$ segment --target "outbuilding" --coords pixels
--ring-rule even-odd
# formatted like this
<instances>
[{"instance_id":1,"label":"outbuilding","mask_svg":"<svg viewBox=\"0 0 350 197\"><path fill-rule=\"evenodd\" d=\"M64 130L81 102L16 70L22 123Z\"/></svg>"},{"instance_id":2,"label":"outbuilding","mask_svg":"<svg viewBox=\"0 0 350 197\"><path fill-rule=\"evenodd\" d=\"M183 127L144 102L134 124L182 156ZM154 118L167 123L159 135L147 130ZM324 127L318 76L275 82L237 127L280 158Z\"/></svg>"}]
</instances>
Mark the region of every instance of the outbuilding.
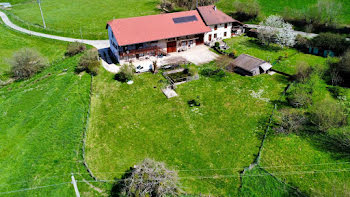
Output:
<instances>
[{"instance_id":1,"label":"outbuilding","mask_svg":"<svg viewBox=\"0 0 350 197\"><path fill-rule=\"evenodd\" d=\"M272 65L269 63L265 61L260 59L246 54L243 54L241 55L235 59L229 67L228 70L237 72L238 73L244 75L253 76L261 74L266 73L272 68Z\"/></svg>"}]
</instances>

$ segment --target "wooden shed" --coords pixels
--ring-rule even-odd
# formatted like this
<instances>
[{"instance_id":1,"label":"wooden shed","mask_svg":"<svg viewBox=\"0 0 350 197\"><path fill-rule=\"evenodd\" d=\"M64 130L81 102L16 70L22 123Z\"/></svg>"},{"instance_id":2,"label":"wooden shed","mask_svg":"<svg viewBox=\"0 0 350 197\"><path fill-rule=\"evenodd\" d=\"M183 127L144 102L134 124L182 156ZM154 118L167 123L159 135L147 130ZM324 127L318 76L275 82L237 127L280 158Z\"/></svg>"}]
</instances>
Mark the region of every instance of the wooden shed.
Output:
<instances>
[{"instance_id":1,"label":"wooden shed","mask_svg":"<svg viewBox=\"0 0 350 197\"><path fill-rule=\"evenodd\" d=\"M266 73L272 68L272 65L269 63L265 61L260 59L246 54L242 54L234 60L230 66L229 65L228 70L236 72L240 74L245 75L253 76L261 74Z\"/></svg>"}]
</instances>

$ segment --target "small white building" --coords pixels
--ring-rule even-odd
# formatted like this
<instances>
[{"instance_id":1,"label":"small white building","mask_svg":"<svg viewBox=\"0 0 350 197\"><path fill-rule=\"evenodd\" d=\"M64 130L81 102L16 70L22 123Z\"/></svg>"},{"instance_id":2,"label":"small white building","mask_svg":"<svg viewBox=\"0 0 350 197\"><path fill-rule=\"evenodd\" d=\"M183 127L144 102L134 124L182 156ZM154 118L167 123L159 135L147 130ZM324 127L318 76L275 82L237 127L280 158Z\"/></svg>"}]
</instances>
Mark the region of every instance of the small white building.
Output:
<instances>
[{"instance_id":1,"label":"small white building","mask_svg":"<svg viewBox=\"0 0 350 197\"><path fill-rule=\"evenodd\" d=\"M206 25L210 27L211 31L204 34L204 42L210 45L220 40L229 38L235 35L238 35L244 33L244 25L240 22L227 15L220 10L217 9L215 5L209 5L211 6L206 6L198 7L197 9L203 20Z\"/></svg>"},{"instance_id":2,"label":"small white building","mask_svg":"<svg viewBox=\"0 0 350 197\"><path fill-rule=\"evenodd\" d=\"M265 61L260 59L246 54L242 54L233 61L232 65L229 66L228 70L234 71L243 75L253 76L266 73L272 68L272 65L269 63Z\"/></svg>"}]
</instances>

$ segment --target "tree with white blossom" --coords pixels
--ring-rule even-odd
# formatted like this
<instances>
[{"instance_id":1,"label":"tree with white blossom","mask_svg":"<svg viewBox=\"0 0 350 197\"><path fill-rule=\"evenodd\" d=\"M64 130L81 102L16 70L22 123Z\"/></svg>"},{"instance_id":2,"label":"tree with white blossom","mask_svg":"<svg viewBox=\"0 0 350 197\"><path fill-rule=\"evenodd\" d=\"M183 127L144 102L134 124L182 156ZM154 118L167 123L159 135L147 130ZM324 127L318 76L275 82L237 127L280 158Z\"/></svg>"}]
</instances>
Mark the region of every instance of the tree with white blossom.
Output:
<instances>
[{"instance_id":1,"label":"tree with white blossom","mask_svg":"<svg viewBox=\"0 0 350 197\"><path fill-rule=\"evenodd\" d=\"M281 46L281 47L288 46L290 47L295 45L295 41L297 34L294 32L293 27L291 24L285 22L281 16L273 15L271 15L264 21L260 23L258 28L257 28L259 40L264 44L268 45L272 42L277 44Z\"/></svg>"}]
</instances>

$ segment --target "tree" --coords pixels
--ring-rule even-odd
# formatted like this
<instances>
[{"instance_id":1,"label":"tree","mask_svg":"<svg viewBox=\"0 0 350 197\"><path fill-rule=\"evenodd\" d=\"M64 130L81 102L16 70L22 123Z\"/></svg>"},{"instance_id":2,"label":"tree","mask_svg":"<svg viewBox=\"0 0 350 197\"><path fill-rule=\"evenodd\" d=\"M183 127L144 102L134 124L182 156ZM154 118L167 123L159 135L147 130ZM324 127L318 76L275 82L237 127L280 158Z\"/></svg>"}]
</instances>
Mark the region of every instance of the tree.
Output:
<instances>
[{"instance_id":1,"label":"tree","mask_svg":"<svg viewBox=\"0 0 350 197\"><path fill-rule=\"evenodd\" d=\"M171 0L173 3L179 7L185 8L189 10L196 8L197 0ZM217 2L219 0L198 0L198 6L204 6L213 4Z\"/></svg>"},{"instance_id":2,"label":"tree","mask_svg":"<svg viewBox=\"0 0 350 197\"><path fill-rule=\"evenodd\" d=\"M115 76L115 79L121 82L126 82L132 80L135 70L133 65L125 64L121 66L120 69L119 74L118 72Z\"/></svg>"},{"instance_id":3,"label":"tree","mask_svg":"<svg viewBox=\"0 0 350 197\"><path fill-rule=\"evenodd\" d=\"M179 180L178 175L176 171L167 169L164 163L158 162L151 159L145 159L143 162L135 166L127 176L122 180L121 185L121 194L127 196L138 196L142 197L149 196L161 196L159 197L168 196L178 196L180 192L179 185Z\"/></svg>"},{"instance_id":4,"label":"tree","mask_svg":"<svg viewBox=\"0 0 350 197\"><path fill-rule=\"evenodd\" d=\"M293 107L298 108L304 108L310 106L312 103L312 90L309 90L311 89L307 87L307 85L302 84L298 84L293 86L292 86L291 90L287 94L287 100L289 104Z\"/></svg>"},{"instance_id":5,"label":"tree","mask_svg":"<svg viewBox=\"0 0 350 197\"><path fill-rule=\"evenodd\" d=\"M307 63L302 61L303 62L298 62L296 66L296 70L297 70L295 77L298 82L305 83L310 77L312 73L312 71L313 71L311 66Z\"/></svg>"},{"instance_id":6,"label":"tree","mask_svg":"<svg viewBox=\"0 0 350 197\"><path fill-rule=\"evenodd\" d=\"M279 133L286 133L286 134L299 132L303 130L305 125L307 122L307 117L301 112L297 110L293 109L282 109L278 111L276 116L275 121L277 125L274 130Z\"/></svg>"},{"instance_id":7,"label":"tree","mask_svg":"<svg viewBox=\"0 0 350 197\"><path fill-rule=\"evenodd\" d=\"M23 48L15 53L10 61L11 67L11 72L14 77L18 79L24 79L29 78L42 69L47 65L47 61L39 52L34 49L28 48Z\"/></svg>"},{"instance_id":8,"label":"tree","mask_svg":"<svg viewBox=\"0 0 350 197\"><path fill-rule=\"evenodd\" d=\"M312 110L311 111L311 121L319 130L324 132L328 130L328 129L340 127L346 124L347 118L344 107L338 103L328 100L324 100L314 105Z\"/></svg>"},{"instance_id":9,"label":"tree","mask_svg":"<svg viewBox=\"0 0 350 197\"><path fill-rule=\"evenodd\" d=\"M258 33L258 37L263 44L267 44L268 45L272 42L276 43L282 47L286 46L290 46L290 47L295 45L296 34L293 29L293 26L290 24L285 22L281 16L273 15L271 15L264 21L260 23L258 28L257 29Z\"/></svg>"},{"instance_id":10,"label":"tree","mask_svg":"<svg viewBox=\"0 0 350 197\"><path fill-rule=\"evenodd\" d=\"M93 48L85 52L81 57L78 65L76 69L76 72L81 73L79 72L85 71L93 75L97 75L100 65L99 56L98 58L98 53L97 49Z\"/></svg>"}]
</instances>

